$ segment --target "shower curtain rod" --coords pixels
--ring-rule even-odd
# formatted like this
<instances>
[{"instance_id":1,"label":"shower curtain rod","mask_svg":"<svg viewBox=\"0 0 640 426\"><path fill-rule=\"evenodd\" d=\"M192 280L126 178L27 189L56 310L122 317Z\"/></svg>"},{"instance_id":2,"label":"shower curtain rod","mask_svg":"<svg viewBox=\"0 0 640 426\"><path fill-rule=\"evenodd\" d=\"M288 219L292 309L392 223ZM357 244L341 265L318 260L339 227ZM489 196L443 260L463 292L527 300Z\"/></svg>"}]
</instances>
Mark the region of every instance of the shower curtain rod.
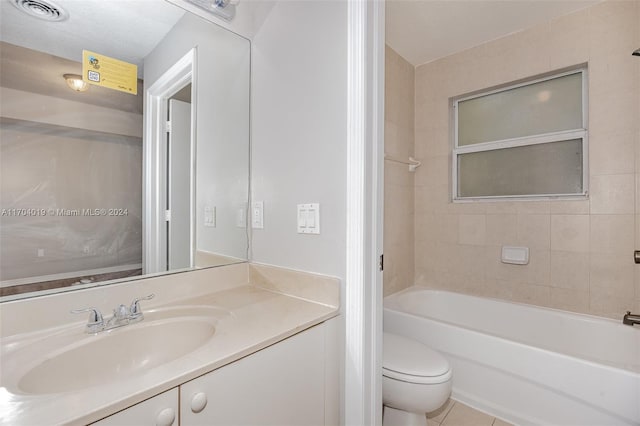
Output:
<instances>
[{"instance_id":1,"label":"shower curtain rod","mask_svg":"<svg viewBox=\"0 0 640 426\"><path fill-rule=\"evenodd\" d=\"M385 160L408 165L409 167L409 171L414 172L421 164L421 162L410 156L408 161L401 160L391 156L385 153Z\"/></svg>"}]
</instances>

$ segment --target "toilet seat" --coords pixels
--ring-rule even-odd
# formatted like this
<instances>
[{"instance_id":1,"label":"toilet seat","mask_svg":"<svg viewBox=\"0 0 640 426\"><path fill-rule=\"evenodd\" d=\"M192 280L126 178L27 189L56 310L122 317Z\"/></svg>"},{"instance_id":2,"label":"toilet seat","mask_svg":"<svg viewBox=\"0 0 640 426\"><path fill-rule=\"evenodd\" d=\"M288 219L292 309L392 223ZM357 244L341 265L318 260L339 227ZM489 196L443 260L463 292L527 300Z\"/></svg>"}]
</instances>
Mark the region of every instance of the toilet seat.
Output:
<instances>
[{"instance_id":1,"label":"toilet seat","mask_svg":"<svg viewBox=\"0 0 640 426\"><path fill-rule=\"evenodd\" d=\"M452 376L451 369L446 373L442 375L436 376L418 376L405 374L397 372L383 368L383 377L391 379L397 380L408 383L419 384L438 384L446 382L450 380Z\"/></svg>"},{"instance_id":2,"label":"toilet seat","mask_svg":"<svg viewBox=\"0 0 640 426\"><path fill-rule=\"evenodd\" d=\"M383 376L393 379L409 383L422 384L436 384L445 382L451 379L452 374L449 362L441 354L414 340L390 333L383 333Z\"/></svg>"}]
</instances>

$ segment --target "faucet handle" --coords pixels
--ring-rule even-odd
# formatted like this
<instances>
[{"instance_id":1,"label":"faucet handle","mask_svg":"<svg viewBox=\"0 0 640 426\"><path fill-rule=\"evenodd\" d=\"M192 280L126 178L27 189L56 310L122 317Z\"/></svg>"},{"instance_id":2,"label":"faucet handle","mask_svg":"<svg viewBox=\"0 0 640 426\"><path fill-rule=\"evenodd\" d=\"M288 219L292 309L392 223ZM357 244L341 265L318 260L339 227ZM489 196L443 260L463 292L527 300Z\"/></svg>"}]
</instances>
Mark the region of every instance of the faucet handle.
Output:
<instances>
[{"instance_id":1,"label":"faucet handle","mask_svg":"<svg viewBox=\"0 0 640 426\"><path fill-rule=\"evenodd\" d=\"M125 305L121 304L113 310L113 317L116 319L120 320L124 319L128 319L130 315L130 311L129 310Z\"/></svg>"},{"instance_id":2,"label":"faucet handle","mask_svg":"<svg viewBox=\"0 0 640 426\"><path fill-rule=\"evenodd\" d=\"M137 298L132 302L129 310L130 312L130 316L129 316L131 320L136 320L140 319L140 321L143 317L139 302L143 300L148 300L152 299L155 295L156 294L150 294L150 295L143 297Z\"/></svg>"},{"instance_id":3,"label":"faucet handle","mask_svg":"<svg viewBox=\"0 0 640 426\"><path fill-rule=\"evenodd\" d=\"M104 322L103 317L101 313L96 307L92 307L80 309L72 310L71 309L70 313L77 314L81 313L90 312L89 319L86 328L87 333L96 333L100 331L104 326Z\"/></svg>"}]
</instances>

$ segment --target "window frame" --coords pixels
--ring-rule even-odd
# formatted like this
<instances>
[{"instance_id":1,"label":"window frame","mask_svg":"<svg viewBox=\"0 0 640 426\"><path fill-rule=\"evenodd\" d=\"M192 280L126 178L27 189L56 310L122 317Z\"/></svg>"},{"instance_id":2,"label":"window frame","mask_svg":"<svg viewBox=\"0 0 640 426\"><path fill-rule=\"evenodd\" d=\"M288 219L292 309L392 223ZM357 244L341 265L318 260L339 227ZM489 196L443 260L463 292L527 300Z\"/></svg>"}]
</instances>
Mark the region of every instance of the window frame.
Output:
<instances>
[{"instance_id":1,"label":"window frame","mask_svg":"<svg viewBox=\"0 0 640 426\"><path fill-rule=\"evenodd\" d=\"M541 77L535 77L524 81L474 93L452 99L451 106L453 110L453 147L451 151L452 195L452 202L497 201L503 200L510 201L517 200L586 199L589 193L588 146L588 94L587 67L584 65L579 67L568 70L546 74ZM461 146L458 145L458 103L465 101L547 81L574 74L581 74L582 100L582 128L519 137L479 143ZM460 155L477 152L486 152L500 149L511 148L565 141L573 139L582 139L582 193L574 193L509 195L479 196L463 197L458 194L458 159Z\"/></svg>"}]
</instances>

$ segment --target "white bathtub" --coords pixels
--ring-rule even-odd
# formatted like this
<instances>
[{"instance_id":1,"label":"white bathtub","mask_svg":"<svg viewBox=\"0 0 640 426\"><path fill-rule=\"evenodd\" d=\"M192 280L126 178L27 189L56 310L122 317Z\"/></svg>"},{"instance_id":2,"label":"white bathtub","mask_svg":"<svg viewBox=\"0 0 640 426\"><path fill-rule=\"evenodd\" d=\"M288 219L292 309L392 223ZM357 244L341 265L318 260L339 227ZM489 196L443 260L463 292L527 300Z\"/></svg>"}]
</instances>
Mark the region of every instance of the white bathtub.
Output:
<instances>
[{"instance_id":1,"label":"white bathtub","mask_svg":"<svg viewBox=\"0 0 640 426\"><path fill-rule=\"evenodd\" d=\"M640 326L627 326L617 321L540 307L417 287L413 287L384 299L384 329L422 342L445 355L453 366L453 398L516 424L523 425L640 425Z\"/></svg>"}]
</instances>

